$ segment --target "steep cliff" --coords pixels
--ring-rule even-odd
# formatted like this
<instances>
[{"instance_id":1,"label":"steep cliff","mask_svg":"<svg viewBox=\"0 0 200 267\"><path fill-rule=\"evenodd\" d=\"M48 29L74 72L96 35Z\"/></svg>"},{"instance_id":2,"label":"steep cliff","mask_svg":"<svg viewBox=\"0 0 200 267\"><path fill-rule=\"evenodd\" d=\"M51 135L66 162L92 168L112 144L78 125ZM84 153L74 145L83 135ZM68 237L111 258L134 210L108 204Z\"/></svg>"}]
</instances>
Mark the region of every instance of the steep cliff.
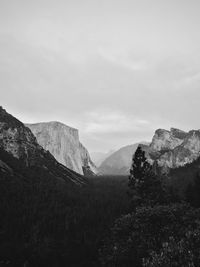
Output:
<instances>
[{"instance_id":1,"label":"steep cliff","mask_svg":"<svg viewBox=\"0 0 200 267\"><path fill-rule=\"evenodd\" d=\"M143 150L145 150L147 157L151 163L155 162L161 169L163 173L168 172L170 168L176 168L192 162L197 159L200 155L200 130L192 130L188 132L185 132L178 129L171 128L170 131L165 130L161 129L156 130L151 143L149 146L142 146Z\"/></svg>"},{"instance_id":2,"label":"steep cliff","mask_svg":"<svg viewBox=\"0 0 200 267\"><path fill-rule=\"evenodd\" d=\"M72 170L80 174L89 174L96 173L96 168L90 157L89 153L85 147L80 143L78 130L68 126L62 123L53 121L54 122L49 122L30 124L26 124L30 129L35 136L39 144L46 150L47 150L61 163Z\"/></svg>"},{"instance_id":3,"label":"steep cliff","mask_svg":"<svg viewBox=\"0 0 200 267\"><path fill-rule=\"evenodd\" d=\"M97 169L95 165L91 159L91 158L87 149L79 142L79 148L81 157L81 161L83 170L83 173L86 175L92 175L97 173Z\"/></svg>"},{"instance_id":4,"label":"steep cliff","mask_svg":"<svg viewBox=\"0 0 200 267\"><path fill-rule=\"evenodd\" d=\"M80 175L67 168L58 162L56 160L49 152L45 150L38 144L36 139L30 129L24 126L24 124L11 115L6 112L1 106L0 108L0 149L8 153L18 160L28 168L36 170L38 175L42 173L46 176L52 177L56 179L62 180L66 182L73 182L77 184L81 184L84 183L84 178Z\"/></svg>"}]
</instances>

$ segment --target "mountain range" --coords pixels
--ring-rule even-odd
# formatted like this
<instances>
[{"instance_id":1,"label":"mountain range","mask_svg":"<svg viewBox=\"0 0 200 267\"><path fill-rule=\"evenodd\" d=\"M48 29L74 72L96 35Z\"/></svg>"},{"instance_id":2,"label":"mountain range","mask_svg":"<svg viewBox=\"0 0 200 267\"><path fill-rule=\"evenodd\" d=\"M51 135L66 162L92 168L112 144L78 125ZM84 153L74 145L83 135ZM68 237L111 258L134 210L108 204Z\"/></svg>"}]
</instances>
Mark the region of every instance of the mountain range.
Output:
<instances>
[{"instance_id":1,"label":"mountain range","mask_svg":"<svg viewBox=\"0 0 200 267\"><path fill-rule=\"evenodd\" d=\"M0 148L11 154L16 158L22 160L27 167L38 166L44 170L45 169L52 173L57 177L63 177L64 180L67 176L71 180L78 181L82 181L81 175L97 174L110 175L128 175L133 155L139 144L142 147L149 162L157 166L162 173L168 173L170 169L174 169L195 161L200 155L200 130L192 130L187 132L174 128L169 130L161 129L156 130L154 135L150 144L144 142L126 146L116 151L110 155L108 154L100 155L99 160L106 157L97 169L91 158L87 149L83 146L79 140L79 135L78 130L68 126L59 122L51 122L31 124L24 124L9 114L1 107L0 110ZM0 166L5 166L2 161Z\"/></svg>"},{"instance_id":2,"label":"mountain range","mask_svg":"<svg viewBox=\"0 0 200 267\"><path fill-rule=\"evenodd\" d=\"M178 168L194 161L200 156L200 130L192 130L188 132L183 131L175 128L171 128L170 130L161 129L157 129L150 143L144 142L131 145L123 147L117 151L112 154L107 158L103 161L98 169L100 174L113 175L128 175L131 164L132 157L139 144L145 152L146 157L150 163L157 167L162 174L169 173L170 169Z\"/></svg>"}]
</instances>

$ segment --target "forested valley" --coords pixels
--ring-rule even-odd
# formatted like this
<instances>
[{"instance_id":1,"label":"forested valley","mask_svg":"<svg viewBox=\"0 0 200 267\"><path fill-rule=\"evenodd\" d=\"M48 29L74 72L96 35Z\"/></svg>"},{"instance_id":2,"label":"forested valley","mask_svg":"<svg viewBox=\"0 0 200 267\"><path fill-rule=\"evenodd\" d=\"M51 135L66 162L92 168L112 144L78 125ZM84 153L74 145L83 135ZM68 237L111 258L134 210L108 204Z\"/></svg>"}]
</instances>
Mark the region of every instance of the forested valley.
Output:
<instances>
[{"instance_id":1,"label":"forested valley","mask_svg":"<svg viewBox=\"0 0 200 267\"><path fill-rule=\"evenodd\" d=\"M200 189L198 176L196 171L190 175L191 184L185 186L184 193L180 194L177 189L177 183L183 188L180 179L173 183L162 179L153 173L151 167L147 162L143 151L136 152L130 176L103 176L87 178L87 183L82 187L65 185L61 187L59 183L51 177L42 176L37 168L27 168L19 161L1 149L1 157L16 173L14 177L2 172L0 178L0 210L1 216L0 227L0 260L1 266L68 266L72 267L97 266L115 266L119 267L140 266L199 266L200 258L199 248L200 244L200 204L199 195ZM190 164L185 168L191 168ZM180 168L180 174L184 173Z\"/></svg>"}]
</instances>

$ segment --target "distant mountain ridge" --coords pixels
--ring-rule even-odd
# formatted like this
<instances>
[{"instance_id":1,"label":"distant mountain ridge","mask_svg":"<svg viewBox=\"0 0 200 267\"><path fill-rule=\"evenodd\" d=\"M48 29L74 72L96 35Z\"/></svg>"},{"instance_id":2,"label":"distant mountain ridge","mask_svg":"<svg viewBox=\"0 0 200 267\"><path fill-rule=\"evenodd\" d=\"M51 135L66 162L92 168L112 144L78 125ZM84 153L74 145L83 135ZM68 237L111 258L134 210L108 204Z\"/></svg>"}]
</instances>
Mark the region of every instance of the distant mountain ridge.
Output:
<instances>
[{"instance_id":1,"label":"distant mountain ridge","mask_svg":"<svg viewBox=\"0 0 200 267\"><path fill-rule=\"evenodd\" d=\"M88 175L94 174L97 172L95 164L93 163L87 150L79 141L79 133L77 129L68 126L62 123L55 121L50 122L46 122L30 124L25 124L32 131L36 138L38 143L46 150L48 150L56 159L56 160L72 170L80 174L84 174Z\"/></svg>"},{"instance_id":2,"label":"distant mountain ridge","mask_svg":"<svg viewBox=\"0 0 200 267\"><path fill-rule=\"evenodd\" d=\"M116 151L103 161L98 170L99 170L99 174L108 175L128 175L129 173L130 168L133 154L134 154L137 148L140 143L136 143L131 145L125 146ZM148 143L143 142L146 144Z\"/></svg>"},{"instance_id":3,"label":"distant mountain ridge","mask_svg":"<svg viewBox=\"0 0 200 267\"><path fill-rule=\"evenodd\" d=\"M151 143L149 146L141 145L143 150L146 152L147 157L150 162L155 164L162 169L162 173L168 173L170 169L178 168L194 161L200 156L200 130L192 130L188 132L183 131L172 127L169 131L164 129L160 129L156 130Z\"/></svg>"},{"instance_id":4,"label":"distant mountain ridge","mask_svg":"<svg viewBox=\"0 0 200 267\"><path fill-rule=\"evenodd\" d=\"M91 153L91 157L96 166L99 167L103 161L107 158L116 151L114 150L112 150L106 153L105 151L105 153L103 152L93 152Z\"/></svg>"}]
</instances>

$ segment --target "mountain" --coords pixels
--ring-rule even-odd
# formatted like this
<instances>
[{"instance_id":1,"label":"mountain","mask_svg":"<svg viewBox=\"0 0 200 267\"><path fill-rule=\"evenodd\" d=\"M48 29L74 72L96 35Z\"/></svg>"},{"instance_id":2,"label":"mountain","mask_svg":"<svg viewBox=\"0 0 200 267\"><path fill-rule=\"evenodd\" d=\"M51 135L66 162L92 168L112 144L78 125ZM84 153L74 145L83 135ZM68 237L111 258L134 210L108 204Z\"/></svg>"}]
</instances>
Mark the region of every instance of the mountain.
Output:
<instances>
[{"instance_id":1,"label":"mountain","mask_svg":"<svg viewBox=\"0 0 200 267\"><path fill-rule=\"evenodd\" d=\"M99 167L103 161L116 151L112 150L110 150L110 151L106 153L102 152L92 152L91 155L92 161L94 162L97 167Z\"/></svg>"},{"instance_id":2,"label":"mountain","mask_svg":"<svg viewBox=\"0 0 200 267\"><path fill-rule=\"evenodd\" d=\"M23 165L23 169L28 169L28 172L32 172L39 176L52 177L57 180L63 183L64 182L76 184L80 185L85 183L85 179L80 175L64 166L57 161L51 154L40 146L37 142L35 137L29 128L28 128L21 122L11 115L6 112L1 106L0 108L0 146L1 150L2 150L18 160L19 160L19 165ZM2 161L0 166L5 166L6 163ZM16 170L11 168L13 174Z\"/></svg>"},{"instance_id":3,"label":"mountain","mask_svg":"<svg viewBox=\"0 0 200 267\"><path fill-rule=\"evenodd\" d=\"M49 122L30 124L25 124L32 132L35 136L38 142L44 149L49 151L56 159L56 160L64 165L70 169L80 174L84 175L92 174L96 173L96 166L92 161L90 157L89 153L85 147L80 143L78 130L59 122L53 121L54 122Z\"/></svg>"},{"instance_id":4,"label":"mountain","mask_svg":"<svg viewBox=\"0 0 200 267\"><path fill-rule=\"evenodd\" d=\"M135 143L137 144L130 145L123 147L112 154L107 158L103 161L99 168L99 173L105 175L128 175L129 171L131 165L132 157L139 144L140 143Z\"/></svg>"},{"instance_id":5,"label":"mountain","mask_svg":"<svg viewBox=\"0 0 200 267\"><path fill-rule=\"evenodd\" d=\"M15 118L0 107L0 212L1 216L0 221L0 258L1 266L47 266L51 267L58 266L68 266L73 258L77 257L76 235L79 229L76 225L79 218L84 217L87 210L82 211L86 205L84 202L84 192L90 188L88 180L81 175L74 172L58 162L50 153L42 148L37 142L35 137L29 128L25 127L24 124Z\"/></svg>"},{"instance_id":6,"label":"mountain","mask_svg":"<svg viewBox=\"0 0 200 267\"><path fill-rule=\"evenodd\" d=\"M174 169L185 165L186 164L191 163L195 160L200 156L200 130L192 130L188 132L185 132L179 129L171 128L170 131L164 129L160 129L156 130L151 143L149 146L142 145L142 149L146 152L147 157L151 163L156 163L157 166L161 168L162 173L168 173L171 168Z\"/></svg>"}]
</instances>

